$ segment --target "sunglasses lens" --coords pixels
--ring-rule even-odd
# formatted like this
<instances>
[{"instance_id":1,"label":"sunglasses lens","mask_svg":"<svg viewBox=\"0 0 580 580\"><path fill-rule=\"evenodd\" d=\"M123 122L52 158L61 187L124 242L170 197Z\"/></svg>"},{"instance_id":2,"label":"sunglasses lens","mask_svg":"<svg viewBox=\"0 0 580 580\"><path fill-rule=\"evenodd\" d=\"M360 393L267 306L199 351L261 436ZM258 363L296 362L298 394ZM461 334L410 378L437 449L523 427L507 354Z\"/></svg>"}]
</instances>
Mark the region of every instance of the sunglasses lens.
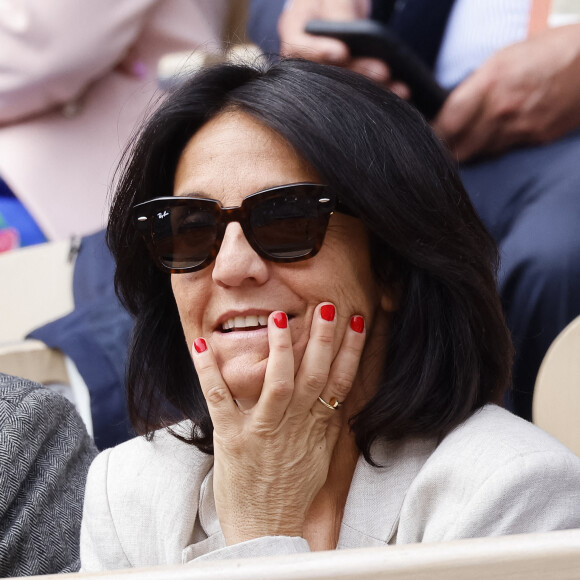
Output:
<instances>
[{"instance_id":1,"label":"sunglasses lens","mask_svg":"<svg viewBox=\"0 0 580 580\"><path fill-rule=\"evenodd\" d=\"M326 210L321 208L319 191L303 186L297 186L284 193L263 201L256 205L250 213L250 225L255 241L268 256L282 260L286 259L290 260L308 256L316 250L321 243L332 207Z\"/></svg>"},{"instance_id":2,"label":"sunglasses lens","mask_svg":"<svg viewBox=\"0 0 580 580\"><path fill-rule=\"evenodd\" d=\"M213 212L189 205L182 205L170 206L156 213L155 218L153 236L153 246L158 257L165 267L173 269L183 269L197 266L204 262L210 255L215 247L217 231L215 216Z\"/></svg>"}]
</instances>

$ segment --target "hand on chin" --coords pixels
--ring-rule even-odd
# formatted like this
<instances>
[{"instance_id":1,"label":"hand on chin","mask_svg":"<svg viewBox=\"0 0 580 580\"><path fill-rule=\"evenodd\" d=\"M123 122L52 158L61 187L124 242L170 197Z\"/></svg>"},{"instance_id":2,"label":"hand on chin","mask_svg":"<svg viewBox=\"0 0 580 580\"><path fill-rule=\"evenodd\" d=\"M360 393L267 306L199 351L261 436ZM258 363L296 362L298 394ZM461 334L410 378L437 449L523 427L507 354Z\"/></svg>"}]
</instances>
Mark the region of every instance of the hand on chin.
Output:
<instances>
[{"instance_id":1,"label":"hand on chin","mask_svg":"<svg viewBox=\"0 0 580 580\"><path fill-rule=\"evenodd\" d=\"M268 357L256 356L254 352L254 356L240 356L231 358L223 362L219 367L222 375L235 401L240 409L246 411L254 407L260 396L264 381Z\"/></svg>"}]
</instances>

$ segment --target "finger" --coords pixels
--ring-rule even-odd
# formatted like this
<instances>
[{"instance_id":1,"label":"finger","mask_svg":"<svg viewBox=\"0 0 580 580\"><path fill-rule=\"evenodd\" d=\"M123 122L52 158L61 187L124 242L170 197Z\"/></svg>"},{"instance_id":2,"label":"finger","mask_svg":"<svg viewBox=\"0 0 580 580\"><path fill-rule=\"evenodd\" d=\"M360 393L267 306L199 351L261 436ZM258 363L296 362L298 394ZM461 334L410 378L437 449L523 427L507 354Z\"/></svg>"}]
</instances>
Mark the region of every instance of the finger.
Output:
<instances>
[{"instance_id":1,"label":"finger","mask_svg":"<svg viewBox=\"0 0 580 580\"><path fill-rule=\"evenodd\" d=\"M336 39L328 38L307 34L304 29L309 21L314 20L348 21L367 17L370 10L369 0L320 0L316 1L308 0L293 0L285 3L284 9L278 21L278 30L281 41L281 53L285 56L298 56L330 64L345 65L349 57L349 51L346 45Z\"/></svg>"},{"instance_id":2,"label":"finger","mask_svg":"<svg viewBox=\"0 0 580 580\"><path fill-rule=\"evenodd\" d=\"M411 91L408 85L402 82L398 81L392 81L387 83L387 88L397 95L399 97L404 100L410 100L411 96Z\"/></svg>"},{"instance_id":3,"label":"finger","mask_svg":"<svg viewBox=\"0 0 580 580\"><path fill-rule=\"evenodd\" d=\"M452 149L455 158L460 162L464 162L476 157L484 155L491 152L495 143L499 144L501 138L498 132L499 128L496 120L488 118L482 115L482 117L476 120L470 129L459 135L453 144Z\"/></svg>"},{"instance_id":4,"label":"finger","mask_svg":"<svg viewBox=\"0 0 580 580\"><path fill-rule=\"evenodd\" d=\"M296 376L294 393L291 412L294 414L307 412L312 406L314 402L323 390L327 381L334 354L336 323L336 307L330 303L321 303L315 310L312 323L309 341Z\"/></svg>"},{"instance_id":5,"label":"finger","mask_svg":"<svg viewBox=\"0 0 580 580\"><path fill-rule=\"evenodd\" d=\"M468 127L460 134L456 136L452 146L453 153L458 161L463 162L484 155L491 153L495 147L503 148L504 142L508 136L506 130L509 123L508 119L497 115L495 111L495 104L492 97L488 96L485 100L477 115L472 119Z\"/></svg>"},{"instance_id":6,"label":"finger","mask_svg":"<svg viewBox=\"0 0 580 580\"><path fill-rule=\"evenodd\" d=\"M269 427L273 429L280 423L291 399L294 389L294 361L291 335L286 314L280 311L271 313L268 323L269 356L262 391L254 412L255 421L265 427Z\"/></svg>"},{"instance_id":7,"label":"finger","mask_svg":"<svg viewBox=\"0 0 580 580\"><path fill-rule=\"evenodd\" d=\"M366 338L366 331L364 319L361 315L355 315L350 320L339 350L334 359L331 366L326 386L319 396L332 407L344 403L351 389L358 371L360 361ZM335 409L329 409L318 400L313 407L313 414L324 415L335 413Z\"/></svg>"},{"instance_id":8,"label":"finger","mask_svg":"<svg viewBox=\"0 0 580 580\"><path fill-rule=\"evenodd\" d=\"M282 56L291 57L299 57L325 64L330 64L338 66L344 66L348 62L350 55L348 47L342 42L336 39L318 37L309 34L301 33L296 35L290 40L281 42L280 51Z\"/></svg>"},{"instance_id":9,"label":"finger","mask_svg":"<svg viewBox=\"0 0 580 580\"><path fill-rule=\"evenodd\" d=\"M391 79L391 72L389 66L383 61L377 58L361 57L351 59L347 67L355 72L356 72L365 76L378 83L387 84Z\"/></svg>"},{"instance_id":10,"label":"finger","mask_svg":"<svg viewBox=\"0 0 580 580\"><path fill-rule=\"evenodd\" d=\"M526 136L522 133L518 133L516 129L512 129L513 123L507 120L503 123L496 123L494 126L494 131L490 133L487 141L478 145L477 148L468 143L460 148L458 157L458 161L476 160L482 157L490 157L498 155L514 147L528 143Z\"/></svg>"},{"instance_id":11,"label":"finger","mask_svg":"<svg viewBox=\"0 0 580 580\"><path fill-rule=\"evenodd\" d=\"M237 422L239 412L234 400L220 372L212 350L201 336L194 341L192 349L192 358L214 427L218 431Z\"/></svg>"},{"instance_id":12,"label":"finger","mask_svg":"<svg viewBox=\"0 0 580 580\"><path fill-rule=\"evenodd\" d=\"M409 100L411 96L411 91L408 85L400 81L393 79L390 67L382 60L374 58L362 57L350 59L348 66L353 71L368 77L374 81L383 85L404 100Z\"/></svg>"},{"instance_id":13,"label":"finger","mask_svg":"<svg viewBox=\"0 0 580 580\"><path fill-rule=\"evenodd\" d=\"M447 144L453 150L456 144L470 134L470 129L477 118L481 116L485 107L487 79L476 72L453 90L446 100L441 110L432 123L433 129Z\"/></svg>"},{"instance_id":14,"label":"finger","mask_svg":"<svg viewBox=\"0 0 580 580\"><path fill-rule=\"evenodd\" d=\"M346 63L349 57L349 51L346 45L337 39L327 38L309 34L305 32L305 27L308 21L317 18L325 19L329 16L307 2L293 4L284 10L278 21L278 29L280 40L280 52L282 56L291 57L300 57L323 63L342 65Z\"/></svg>"}]
</instances>

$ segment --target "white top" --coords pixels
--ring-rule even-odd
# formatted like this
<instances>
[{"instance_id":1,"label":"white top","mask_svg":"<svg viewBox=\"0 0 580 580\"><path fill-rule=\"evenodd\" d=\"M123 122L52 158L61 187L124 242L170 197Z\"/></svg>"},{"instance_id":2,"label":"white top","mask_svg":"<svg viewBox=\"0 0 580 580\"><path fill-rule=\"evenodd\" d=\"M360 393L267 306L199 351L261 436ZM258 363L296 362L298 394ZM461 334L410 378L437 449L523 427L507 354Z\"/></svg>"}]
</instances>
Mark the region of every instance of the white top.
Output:
<instances>
[{"instance_id":1,"label":"white top","mask_svg":"<svg viewBox=\"0 0 580 580\"><path fill-rule=\"evenodd\" d=\"M439 442L432 439L409 439L395 447L379 440L372 448L373 459L383 467L372 467L361 457L358 461L345 507L337 549L345 549L547 531L580 527L580 459L557 441L533 425L494 405L487 405ZM151 443L140 437L103 452L94 460L88 475L81 534L81 564L84 572L196 562L205 560L290 554L309 551L308 541L299 537L264 537L227 547L217 517L213 493L213 459L161 430Z\"/></svg>"},{"instance_id":2,"label":"white top","mask_svg":"<svg viewBox=\"0 0 580 580\"><path fill-rule=\"evenodd\" d=\"M495 52L511 44L524 40L527 36L532 0L456 0L452 8L435 68L436 77L444 87L450 88L458 84Z\"/></svg>"}]
</instances>

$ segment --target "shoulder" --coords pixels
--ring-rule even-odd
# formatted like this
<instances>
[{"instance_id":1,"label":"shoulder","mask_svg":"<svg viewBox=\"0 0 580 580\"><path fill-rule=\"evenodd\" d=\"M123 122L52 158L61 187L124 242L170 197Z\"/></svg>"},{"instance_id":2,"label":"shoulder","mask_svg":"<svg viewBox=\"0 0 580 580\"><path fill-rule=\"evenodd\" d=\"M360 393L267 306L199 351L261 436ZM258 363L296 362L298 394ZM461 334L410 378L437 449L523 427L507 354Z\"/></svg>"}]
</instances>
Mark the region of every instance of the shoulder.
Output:
<instances>
[{"instance_id":1,"label":"shoulder","mask_svg":"<svg viewBox=\"0 0 580 580\"><path fill-rule=\"evenodd\" d=\"M138 437L101 453L92 464L88 475L81 538L81 559L83 570L88 571L160 564L180 563L182 551L188 544L195 523L203 485L213 465L213 458L175 437L167 430L159 430L150 441L143 437ZM188 422L174 427L176 432L188 428Z\"/></svg>"},{"instance_id":2,"label":"shoulder","mask_svg":"<svg viewBox=\"0 0 580 580\"><path fill-rule=\"evenodd\" d=\"M86 474L96 450L74 406L64 398L40 385L27 380L0 374L0 485L1 555L0 571L9 576L45 574L76 570L78 563L79 550L78 541ZM46 551L46 545L59 545L59 551Z\"/></svg>"},{"instance_id":3,"label":"shoulder","mask_svg":"<svg viewBox=\"0 0 580 580\"><path fill-rule=\"evenodd\" d=\"M58 410L62 413L74 414L74 406L62 396L33 381L0 373L0 408L4 411L0 418L0 426L15 422L14 416L8 413L27 413L33 421L42 416L48 419L52 419L47 410Z\"/></svg>"},{"instance_id":4,"label":"shoulder","mask_svg":"<svg viewBox=\"0 0 580 580\"><path fill-rule=\"evenodd\" d=\"M145 483L149 483L153 486L157 484L163 484L166 490L173 487L177 490L182 489L184 477L197 483L206 476L213 464L213 457L200 451L194 446L184 442L174 435L190 436L191 424L188 420L168 428L155 431L151 439L139 436L107 450L99 455L91 468L91 472L101 471L107 474L108 487L119 493L131 493L131 488L137 486L144 492Z\"/></svg>"},{"instance_id":5,"label":"shoulder","mask_svg":"<svg viewBox=\"0 0 580 580\"><path fill-rule=\"evenodd\" d=\"M190 485L199 486L213 465L213 457L203 453L195 447L184 442L173 435L171 431L184 435L189 426L189 421L174 426L171 430L163 429L155 432L151 440L141 436L136 437L117 446L106 450L97 457L91 466L89 474L90 483L97 483L98 478L105 478L108 500L113 506L115 501L119 501L123 505L148 502L151 497L158 493L161 485L163 495L169 495L172 491L180 497Z\"/></svg>"},{"instance_id":6,"label":"shoulder","mask_svg":"<svg viewBox=\"0 0 580 580\"><path fill-rule=\"evenodd\" d=\"M92 457L95 453L93 444L77 411L72 403L60 395L37 383L8 375L0 374L0 431L2 439L2 452L0 456L0 464L9 462L11 469L18 473L21 469L24 474L28 473L30 465L42 458L44 461L53 458L55 463L61 464L66 460L72 459L84 450Z\"/></svg>"},{"instance_id":7,"label":"shoulder","mask_svg":"<svg viewBox=\"0 0 580 580\"><path fill-rule=\"evenodd\" d=\"M107 491L110 503L117 498L132 497L133 501L146 502L151 495L158 492L157 486L162 486L165 494L172 490L179 495L190 485L199 486L213 465L213 457L198 450L195 446L186 443L172 434L185 435L190 427L190 422L184 422L167 429L161 429L155 432L150 440L142 436L136 437L117 446L104 451L94 461L89 473L89 478L106 477Z\"/></svg>"},{"instance_id":8,"label":"shoulder","mask_svg":"<svg viewBox=\"0 0 580 580\"><path fill-rule=\"evenodd\" d=\"M535 426L494 405L487 405L444 438L426 462L408 490L401 519L402 528L411 534L411 541L433 541L459 538L545 531L580 527L580 459L555 439Z\"/></svg>"},{"instance_id":9,"label":"shoulder","mask_svg":"<svg viewBox=\"0 0 580 580\"><path fill-rule=\"evenodd\" d=\"M554 458L558 457L574 466L580 465L580 460L566 447L556 439L533 424L516 416L502 408L489 404L480 409L443 439L432 456L434 462L451 462L456 465L461 461L476 468L481 477L508 466L513 462L525 459L529 462L543 464L546 454Z\"/></svg>"}]
</instances>

